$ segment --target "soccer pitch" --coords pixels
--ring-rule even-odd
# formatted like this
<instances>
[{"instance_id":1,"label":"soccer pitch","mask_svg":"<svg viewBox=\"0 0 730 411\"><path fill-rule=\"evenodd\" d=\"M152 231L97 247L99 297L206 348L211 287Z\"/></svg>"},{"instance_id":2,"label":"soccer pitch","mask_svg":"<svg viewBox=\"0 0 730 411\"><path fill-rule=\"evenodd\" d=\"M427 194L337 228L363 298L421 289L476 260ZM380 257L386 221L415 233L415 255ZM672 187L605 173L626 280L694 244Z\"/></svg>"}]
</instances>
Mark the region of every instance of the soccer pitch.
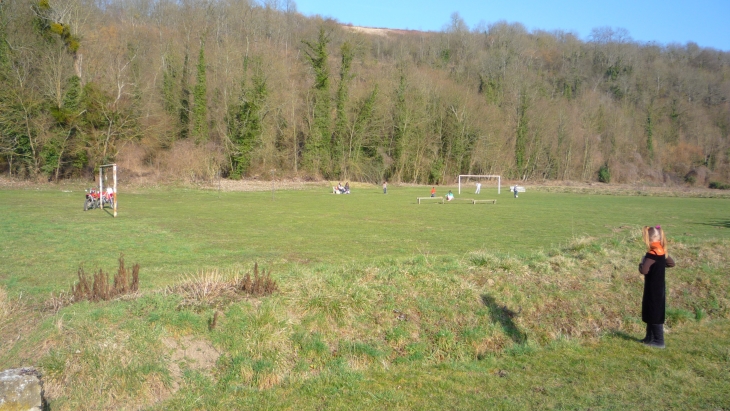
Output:
<instances>
[{"instance_id":1,"label":"soccer pitch","mask_svg":"<svg viewBox=\"0 0 730 411\"><path fill-rule=\"evenodd\" d=\"M0 190L0 229L2 233L0 280L12 288L16 285L28 291L51 291L68 285L80 264L88 270L114 265L119 253L124 253L129 261L140 262L146 285L163 285L174 276L212 267L224 269L250 265L255 261L271 265L362 262L422 255L459 257L468 252L482 250L519 256L556 247L581 237L605 238L620 228L662 224L671 241L691 242L697 239L728 238L728 199L593 195L528 191L515 200L510 193L497 194L495 187L485 187L478 196L464 190L452 204L417 203L416 197L427 197L431 187L390 187L385 196L379 187L354 189L351 195L333 195L326 188L270 192L226 192L180 189L138 189L120 194L118 218L112 218L109 212L98 210L82 211L83 191L63 192L59 190ZM473 204L459 199L497 199L497 204ZM436 195L442 195L454 187L439 187Z\"/></svg>"}]
</instances>

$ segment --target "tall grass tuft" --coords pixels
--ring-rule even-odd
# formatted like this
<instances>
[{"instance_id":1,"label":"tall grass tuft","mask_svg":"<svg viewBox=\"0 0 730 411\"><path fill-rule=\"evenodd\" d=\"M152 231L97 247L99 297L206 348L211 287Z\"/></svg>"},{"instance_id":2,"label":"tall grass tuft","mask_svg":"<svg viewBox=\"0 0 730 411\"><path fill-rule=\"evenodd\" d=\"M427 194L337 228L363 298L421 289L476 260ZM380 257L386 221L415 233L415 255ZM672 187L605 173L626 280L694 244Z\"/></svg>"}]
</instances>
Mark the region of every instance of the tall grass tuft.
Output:
<instances>
[{"instance_id":1,"label":"tall grass tuft","mask_svg":"<svg viewBox=\"0 0 730 411\"><path fill-rule=\"evenodd\" d=\"M279 289L275 280L264 270L260 275L257 262L253 271L253 276L248 272L244 277L236 273L232 275L224 275L217 269L205 271L200 271L195 275L184 276L179 284L167 288L166 292L180 295L182 299L181 306L223 306L239 299L242 294L254 297L259 297L271 295Z\"/></svg>"},{"instance_id":2,"label":"tall grass tuft","mask_svg":"<svg viewBox=\"0 0 730 411\"><path fill-rule=\"evenodd\" d=\"M11 301L8 295L6 290L2 287L0 287L0 320L8 316L15 311L18 305L17 302Z\"/></svg>"},{"instance_id":3,"label":"tall grass tuft","mask_svg":"<svg viewBox=\"0 0 730 411\"><path fill-rule=\"evenodd\" d=\"M184 276L182 282L176 286L170 287L169 290L171 293L178 294L183 297L182 305L187 306L208 305L226 294L230 294L231 288L231 281L226 279L217 269L206 271L200 271L195 275Z\"/></svg>"}]
</instances>

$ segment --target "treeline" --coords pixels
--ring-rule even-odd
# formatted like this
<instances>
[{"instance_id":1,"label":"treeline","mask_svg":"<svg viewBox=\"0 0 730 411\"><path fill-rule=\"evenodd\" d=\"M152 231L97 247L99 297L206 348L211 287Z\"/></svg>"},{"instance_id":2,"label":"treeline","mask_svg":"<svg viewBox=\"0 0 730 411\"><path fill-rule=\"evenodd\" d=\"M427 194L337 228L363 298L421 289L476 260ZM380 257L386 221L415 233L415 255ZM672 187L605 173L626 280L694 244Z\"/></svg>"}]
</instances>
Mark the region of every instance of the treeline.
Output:
<instances>
[{"instance_id":1,"label":"treeline","mask_svg":"<svg viewBox=\"0 0 730 411\"><path fill-rule=\"evenodd\" d=\"M638 44L622 29L596 28L586 42L567 32L529 32L521 25L502 22L470 28L454 13L442 32L364 31L322 18L301 16L292 0L268 0L263 3L245 0L171 1L16 0L0 2L0 172L21 178L59 179L92 175L98 165L116 161L129 176L196 179L258 177L293 176L377 182L384 179L417 183L446 183L459 174L497 174L520 179L594 180L624 182L643 180L701 183L730 180L730 53L689 45Z\"/></svg>"}]
</instances>

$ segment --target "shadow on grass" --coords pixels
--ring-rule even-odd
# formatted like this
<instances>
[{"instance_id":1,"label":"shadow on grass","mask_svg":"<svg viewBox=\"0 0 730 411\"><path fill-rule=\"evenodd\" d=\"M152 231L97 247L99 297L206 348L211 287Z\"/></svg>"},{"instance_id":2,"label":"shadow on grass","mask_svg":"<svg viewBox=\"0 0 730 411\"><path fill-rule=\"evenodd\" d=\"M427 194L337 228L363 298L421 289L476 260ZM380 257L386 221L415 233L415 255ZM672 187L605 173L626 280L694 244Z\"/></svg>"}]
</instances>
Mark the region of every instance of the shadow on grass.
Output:
<instances>
[{"instance_id":1,"label":"shadow on grass","mask_svg":"<svg viewBox=\"0 0 730 411\"><path fill-rule=\"evenodd\" d=\"M701 225L705 225L714 227L723 228L730 228L730 220L729 220L715 219L717 220L712 220L708 222L698 223L697 224Z\"/></svg>"},{"instance_id":2,"label":"shadow on grass","mask_svg":"<svg viewBox=\"0 0 730 411\"><path fill-rule=\"evenodd\" d=\"M481 297L483 304L489 309L491 317L494 321L499 323L505 333L517 344L522 344L526 342L527 338L526 334L517 327L513 320L519 313L514 311L503 305L497 304L495 298L487 294L483 294Z\"/></svg>"},{"instance_id":3,"label":"shadow on grass","mask_svg":"<svg viewBox=\"0 0 730 411\"><path fill-rule=\"evenodd\" d=\"M640 342L641 340L642 339L633 336L622 331L613 331L607 334L613 337L632 342Z\"/></svg>"}]
</instances>

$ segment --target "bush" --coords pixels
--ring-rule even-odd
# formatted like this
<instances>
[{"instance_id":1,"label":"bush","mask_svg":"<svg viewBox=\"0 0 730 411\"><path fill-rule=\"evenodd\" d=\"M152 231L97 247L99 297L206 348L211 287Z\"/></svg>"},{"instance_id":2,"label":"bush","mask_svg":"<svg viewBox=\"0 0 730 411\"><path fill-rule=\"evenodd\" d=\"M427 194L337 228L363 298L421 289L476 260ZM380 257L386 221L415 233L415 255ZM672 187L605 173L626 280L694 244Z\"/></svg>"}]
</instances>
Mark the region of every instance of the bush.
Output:
<instances>
[{"instance_id":1,"label":"bush","mask_svg":"<svg viewBox=\"0 0 730 411\"><path fill-rule=\"evenodd\" d=\"M730 189L730 184L726 183L718 182L714 181L709 183L709 188L713 189L717 189L726 190Z\"/></svg>"},{"instance_id":2,"label":"bush","mask_svg":"<svg viewBox=\"0 0 730 411\"><path fill-rule=\"evenodd\" d=\"M610 170L607 164L603 164L605 165L601 166L598 172L598 178L599 182L605 183L609 183L611 179L611 177Z\"/></svg>"}]
</instances>

